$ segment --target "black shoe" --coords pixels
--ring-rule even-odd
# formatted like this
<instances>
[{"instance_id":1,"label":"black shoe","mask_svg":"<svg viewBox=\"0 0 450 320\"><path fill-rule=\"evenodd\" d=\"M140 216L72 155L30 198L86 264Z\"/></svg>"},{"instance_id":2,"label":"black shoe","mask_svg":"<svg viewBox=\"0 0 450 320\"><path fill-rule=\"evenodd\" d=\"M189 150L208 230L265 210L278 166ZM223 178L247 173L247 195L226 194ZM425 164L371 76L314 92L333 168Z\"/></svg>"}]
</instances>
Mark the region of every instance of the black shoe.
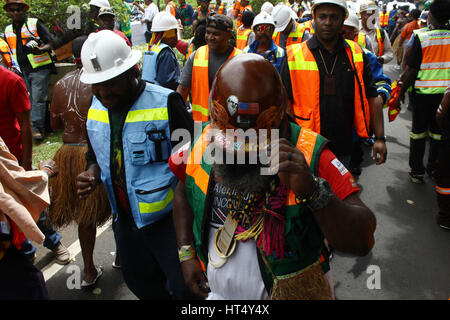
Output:
<instances>
[{"instance_id":1,"label":"black shoe","mask_svg":"<svg viewBox=\"0 0 450 320\"><path fill-rule=\"evenodd\" d=\"M358 167L351 167L350 169L350 173L351 171L352 175L356 175L357 176L361 175L362 171L362 169L359 165Z\"/></svg>"},{"instance_id":2,"label":"black shoe","mask_svg":"<svg viewBox=\"0 0 450 320\"><path fill-rule=\"evenodd\" d=\"M409 177L411 181L412 182L418 184L423 184L424 182L424 175L422 174L415 174L410 171L409 173Z\"/></svg>"}]
</instances>

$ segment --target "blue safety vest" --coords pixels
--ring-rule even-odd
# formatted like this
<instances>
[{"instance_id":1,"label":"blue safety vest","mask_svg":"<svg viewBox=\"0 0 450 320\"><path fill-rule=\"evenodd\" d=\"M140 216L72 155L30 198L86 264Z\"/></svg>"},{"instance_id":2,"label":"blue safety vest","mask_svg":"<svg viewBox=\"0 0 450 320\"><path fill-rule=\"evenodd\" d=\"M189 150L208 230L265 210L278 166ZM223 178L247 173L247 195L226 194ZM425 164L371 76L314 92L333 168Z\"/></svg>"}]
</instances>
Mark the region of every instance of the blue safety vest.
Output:
<instances>
[{"instance_id":1,"label":"blue safety vest","mask_svg":"<svg viewBox=\"0 0 450 320\"><path fill-rule=\"evenodd\" d=\"M158 221L172 211L172 201L177 180L169 168L168 159L171 153L170 133L167 104L168 95L174 91L147 83L144 91L130 109L125 120L122 132L123 152L123 163L125 167L126 185L129 203L136 226L140 228ZM108 110L94 95L88 114L86 126L89 138L101 171L101 179L106 189L113 213L117 214L118 210L111 175L111 151L110 126Z\"/></svg>"},{"instance_id":2,"label":"blue safety vest","mask_svg":"<svg viewBox=\"0 0 450 320\"><path fill-rule=\"evenodd\" d=\"M142 80L155 84L162 85L156 80L157 74L157 60L159 55L164 48L169 48L175 56L171 47L163 43L158 44L160 45L155 45L149 50L144 53L143 63L142 68ZM179 77L181 71L178 65L178 70L175 71L175 76Z\"/></svg>"}]
</instances>

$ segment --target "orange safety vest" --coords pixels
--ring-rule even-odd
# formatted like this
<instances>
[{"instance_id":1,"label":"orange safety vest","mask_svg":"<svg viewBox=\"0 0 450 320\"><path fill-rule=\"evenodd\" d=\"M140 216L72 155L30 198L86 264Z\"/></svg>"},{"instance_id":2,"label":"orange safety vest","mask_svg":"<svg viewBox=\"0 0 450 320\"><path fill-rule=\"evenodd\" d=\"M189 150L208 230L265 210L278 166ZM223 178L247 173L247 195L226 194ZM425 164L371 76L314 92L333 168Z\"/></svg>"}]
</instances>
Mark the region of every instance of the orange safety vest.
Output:
<instances>
[{"instance_id":1,"label":"orange safety vest","mask_svg":"<svg viewBox=\"0 0 450 320\"><path fill-rule=\"evenodd\" d=\"M250 4L248 5L244 7L243 8L240 4L239 12L240 11L238 15L238 18L236 26L239 27L242 25L242 20L241 22L242 17L242 13L247 9L248 10L253 11L253 9L251 5Z\"/></svg>"},{"instance_id":2,"label":"orange safety vest","mask_svg":"<svg viewBox=\"0 0 450 320\"><path fill-rule=\"evenodd\" d=\"M301 127L310 129L320 134L320 76L318 66L313 54L308 47L306 42L287 47L286 51L292 84L293 94L293 108L295 120ZM363 78L364 67L363 52L361 47L351 40L346 40L345 50L355 72L354 87L354 117L353 124L357 132L360 137L369 137L370 115L369 105L365 93L365 88Z\"/></svg>"},{"instance_id":3,"label":"orange safety vest","mask_svg":"<svg viewBox=\"0 0 450 320\"><path fill-rule=\"evenodd\" d=\"M209 115L208 102L210 90L209 83L209 75L208 71L209 65L209 47L205 45L197 49L194 56L192 74L191 89L192 112L194 121L199 121L204 122L209 121ZM229 59L242 52L235 47L227 59Z\"/></svg>"},{"instance_id":4,"label":"orange safety vest","mask_svg":"<svg viewBox=\"0 0 450 320\"><path fill-rule=\"evenodd\" d=\"M38 37L37 28L37 18L28 18L23 25L21 31L22 44L25 45L31 36ZM37 55L32 54L28 54L27 57L33 69L39 67L47 65L52 63L51 57L48 52ZM12 24L6 27L5 32L5 37L11 51L13 55L13 58L17 61L16 51L17 45L17 37L14 32Z\"/></svg>"},{"instance_id":5,"label":"orange safety vest","mask_svg":"<svg viewBox=\"0 0 450 320\"><path fill-rule=\"evenodd\" d=\"M188 46L188 48L185 56L186 60L188 59L191 54L195 51L194 48L194 43L191 41L193 40L191 40Z\"/></svg>"},{"instance_id":6,"label":"orange safety vest","mask_svg":"<svg viewBox=\"0 0 450 320\"><path fill-rule=\"evenodd\" d=\"M7 65L8 69L12 67L12 59L10 50L8 45L6 41L1 38L0 39L0 53L3 57L3 59Z\"/></svg>"},{"instance_id":7,"label":"orange safety vest","mask_svg":"<svg viewBox=\"0 0 450 320\"><path fill-rule=\"evenodd\" d=\"M240 50L244 49L247 45L248 39L248 37L252 31L252 29L250 28L244 29L238 28L237 31L236 48L240 49Z\"/></svg>"},{"instance_id":8,"label":"orange safety vest","mask_svg":"<svg viewBox=\"0 0 450 320\"><path fill-rule=\"evenodd\" d=\"M379 18L380 22L380 26L383 27L387 26L388 25L389 15L390 12L385 12L387 13L380 12Z\"/></svg>"},{"instance_id":9,"label":"orange safety vest","mask_svg":"<svg viewBox=\"0 0 450 320\"><path fill-rule=\"evenodd\" d=\"M301 23L301 24L305 30L307 30L311 35L315 34L315 28L313 23L312 20L309 20L303 23Z\"/></svg>"},{"instance_id":10,"label":"orange safety vest","mask_svg":"<svg viewBox=\"0 0 450 320\"><path fill-rule=\"evenodd\" d=\"M296 23L296 30L293 32L291 32L286 40L286 47L293 44L301 43L304 35L305 29L306 31L305 27L298 23ZM280 46L280 42L281 32L274 32L272 36L272 38L277 46Z\"/></svg>"},{"instance_id":11,"label":"orange safety vest","mask_svg":"<svg viewBox=\"0 0 450 320\"><path fill-rule=\"evenodd\" d=\"M376 28L376 37L378 44L378 52L377 57L380 57L384 52L384 39L382 35L381 36L381 32L385 32L380 29L381 28Z\"/></svg>"}]
</instances>

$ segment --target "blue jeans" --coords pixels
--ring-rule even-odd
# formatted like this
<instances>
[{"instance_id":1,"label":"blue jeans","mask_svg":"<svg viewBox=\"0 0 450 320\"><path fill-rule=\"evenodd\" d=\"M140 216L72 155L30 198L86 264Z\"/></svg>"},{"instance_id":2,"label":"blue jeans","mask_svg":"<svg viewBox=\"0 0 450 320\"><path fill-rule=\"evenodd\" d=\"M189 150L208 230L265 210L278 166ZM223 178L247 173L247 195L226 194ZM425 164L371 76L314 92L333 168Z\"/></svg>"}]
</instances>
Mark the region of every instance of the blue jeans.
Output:
<instances>
[{"instance_id":1,"label":"blue jeans","mask_svg":"<svg viewBox=\"0 0 450 320\"><path fill-rule=\"evenodd\" d=\"M62 237L52 226L47 226L45 222L46 222L46 210L44 210L37 222L39 228L45 236L44 244L43 245L47 248L51 250L55 249ZM24 255L29 256L33 256L37 250L27 238L26 241L22 245L21 251Z\"/></svg>"},{"instance_id":2,"label":"blue jeans","mask_svg":"<svg viewBox=\"0 0 450 320\"><path fill-rule=\"evenodd\" d=\"M43 133L45 132L46 99L48 87L51 71L50 69L44 69L28 73L24 73L24 78L27 89L30 95L31 107L31 113L32 125L34 130Z\"/></svg>"},{"instance_id":3,"label":"blue jeans","mask_svg":"<svg viewBox=\"0 0 450 320\"><path fill-rule=\"evenodd\" d=\"M122 273L126 284L131 291L140 299L168 299L172 298L179 299L194 299L194 297L186 287L178 258L177 247L174 228L171 214L165 218L139 230L135 226L133 221L130 221L131 217L119 215L118 219L114 228L117 250L120 255L120 261Z\"/></svg>"}]
</instances>

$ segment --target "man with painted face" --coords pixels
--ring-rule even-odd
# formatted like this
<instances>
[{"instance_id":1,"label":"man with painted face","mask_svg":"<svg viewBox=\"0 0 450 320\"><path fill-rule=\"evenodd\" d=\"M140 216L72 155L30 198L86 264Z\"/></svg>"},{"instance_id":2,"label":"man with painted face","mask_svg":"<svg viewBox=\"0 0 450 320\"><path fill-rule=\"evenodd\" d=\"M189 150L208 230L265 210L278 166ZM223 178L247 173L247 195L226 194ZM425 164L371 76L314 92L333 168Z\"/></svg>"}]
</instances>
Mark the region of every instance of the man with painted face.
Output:
<instances>
[{"instance_id":1,"label":"man with painted face","mask_svg":"<svg viewBox=\"0 0 450 320\"><path fill-rule=\"evenodd\" d=\"M212 89L210 102L211 122L203 124L202 133L194 138L189 152L172 154L170 162L180 181L175 191L174 204L174 220L181 264L187 285L195 294L213 299L331 299L332 291L324 275L329 269L328 262L322 254L324 235L337 250L359 255L367 255L374 243L373 234L376 224L374 214L359 200L357 187L351 175L328 149L326 139L308 129L301 128L286 117L287 99L285 89L275 68L264 58L255 54L242 54L226 62L218 72ZM235 139L239 129L254 133L255 139ZM272 154L266 159L260 155L266 154L268 144ZM246 160L238 164L240 157ZM248 86L251 82L259 85ZM201 270L204 265L206 274Z\"/></svg>"},{"instance_id":2,"label":"man with painted face","mask_svg":"<svg viewBox=\"0 0 450 320\"><path fill-rule=\"evenodd\" d=\"M372 155L377 164L382 164L386 159L386 150L382 106L379 99L368 60L361 47L352 41L344 40L341 35L342 26L347 15L347 9L345 0L316 0L312 8L316 33L309 41L287 47L287 56L292 86L286 87L293 106L293 115L300 126L309 128L329 139L331 143L330 148L348 169L351 156L352 140L352 127L356 129L358 136L368 138L373 131L376 140L373 149Z\"/></svg>"},{"instance_id":3,"label":"man with painted face","mask_svg":"<svg viewBox=\"0 0 450 320\"><path fill-rule=\"evenodd\" d=\"M205 37L207 45L199 48L188 58L184 66L177 91L182 96L184 101L187 100L189 93L191 93L192 113L194 121L202 121L204 122L209 120L208 101L211 85L217 71L223 63L241 52L230 44L230 40L232 36L233 21L229 17L222 15L214 15L208 17L207 21Z\"/></svg>"},{"instance_id":4,"label":"man with painted face","mask_svg":"<svg viewBox=\"0 0 450 320\"><path fill-rule=\"evenodd\" d=\"M376 13L378 9L377 5L373 1L369 0L369 1L362 3L360 7L361 23L362 27L360 31L364 32L368 36L370 40L372 45L373 51L376 55L380 63L383 64L390 62L394 57L394 53L391 46L391 43L387 34L382 28L377 27L376 22Z\"/></svg>"},{"instance_id":5,"label":"man with painted face","mask_svg":"<svg viewBox=\"0 0 450 320\"><path fill-rule=\"evenodd\" d=\"M114 233L120 258L122 274L128 287L139 299L168 299L172 296L177 299L184 299L189 297L183 278L178 260L173 225L171 217L173 194L177 179L170 171L167 161L173 147L179 141L171 141L171 133L178 128L192 131L192 120L184 107L184 103L179 95L171 90L149 83L137 78L135 66L141 58L141 53L130 48L119 36L108 30L91 34L82 47L81 56L83 72L80 78L81 82L92 85L93 98L86 122L88 146L86 170L77 176L77 188L80 199L85 199L101 182L105 187L116 223Z\"/></svg>"}]
</instances>

